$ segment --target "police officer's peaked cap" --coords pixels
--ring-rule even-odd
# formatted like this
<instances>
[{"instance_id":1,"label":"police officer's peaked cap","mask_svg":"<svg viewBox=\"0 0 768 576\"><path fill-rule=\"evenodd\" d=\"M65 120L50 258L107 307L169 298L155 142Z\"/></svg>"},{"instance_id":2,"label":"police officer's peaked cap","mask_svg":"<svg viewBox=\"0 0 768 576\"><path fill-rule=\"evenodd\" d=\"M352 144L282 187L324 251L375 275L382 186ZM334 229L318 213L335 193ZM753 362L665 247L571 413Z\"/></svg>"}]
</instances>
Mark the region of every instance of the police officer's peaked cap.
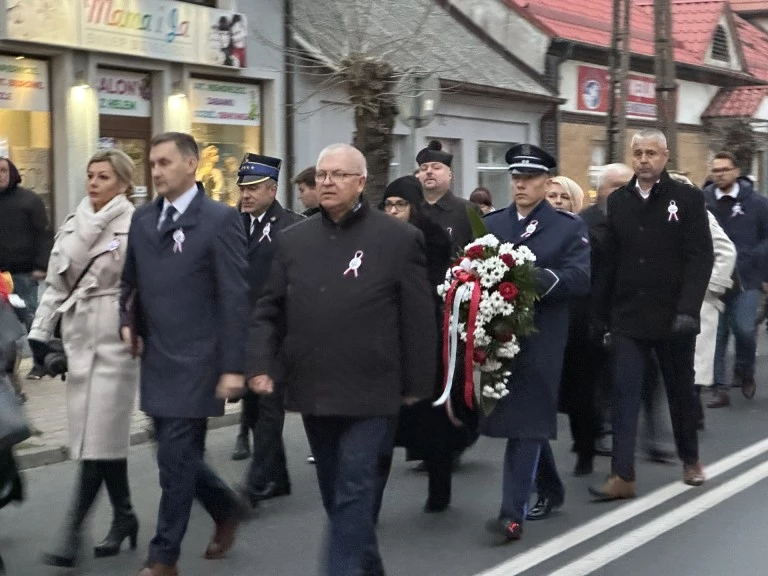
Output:
<instances>
[{"instance_id":1,"label":"police officer's peaked cap","mask_svg":"<svg viewBox=\"0 0 768 576\"><path fill-rule=\"evenodd\" d=\"M255 154L247 153L244 157L238 171L237 185L247 185L260 183L268 179L278 180L282 161L281 159Z\"/></svg>"},{"instance_id":2,"label":"police officer's peaked cap","mask_svg":"<svg viewBox=\"0 0 768 576\"><path fill-rule=\"evenodd\" d=\"M436 140L431 140L426 148L422 149L417 155L416 160L417 164L421 165L425 163L438 162L442 163L449 167L450 167L453 159L453 155L442 150L442 145L440 141Z\"/></svg>"},{"instance_id":3,"label":"police officer's peaked cap","mask_svg":"<svg viewBox=\"0 0 768 576\"><path fill-rule=\"evenodd\" d=\"M534 145L528 144L519 144L512 147L506 152L505 159L509 165L509 169L512 174L527 174L552 173L556 166L556 160L548 153L542 149Z\"/></svg>"}]
</instances>

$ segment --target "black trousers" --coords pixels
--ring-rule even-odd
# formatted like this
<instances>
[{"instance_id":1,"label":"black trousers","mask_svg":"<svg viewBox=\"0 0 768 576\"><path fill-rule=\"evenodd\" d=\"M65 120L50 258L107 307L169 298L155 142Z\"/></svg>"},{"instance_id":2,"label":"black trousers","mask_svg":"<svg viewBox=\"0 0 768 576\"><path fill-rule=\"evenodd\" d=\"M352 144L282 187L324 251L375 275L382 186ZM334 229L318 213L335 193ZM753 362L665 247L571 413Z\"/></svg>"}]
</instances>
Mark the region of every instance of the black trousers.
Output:
<instances>
[{"instance_id":1,"label":"black trousers","mask_svg":"<svg viewBox=\"0 0 768 576\"><path fill-rule=\"evenodd\" d=\"M274 394L261 396L249 393L243 399L243 412L248 425L253 431L254 438L252 456L246 479L246 485L249 491L263 491L269 483L274 483L281 488L286 488L290 487L283 436L284 421L285 419L284 394L281 387L277 387Z\"/></svg>"},{"instance_id":2,"label":"black trousers","mask_svg":"<svg viewBox=\"0 0 768 576\"><path fill-rule=\"evenodd\" d=\"M175 565L180 554L181 544L187 528L193 501L197 499L216 523L231 517L237 507L237 496L203 460L207 423L205 419L165 418L153 417L157 447L157 457L162 495L160 500L156 533L149 545L148 564L160 563Z\"/></svg>"},{"instance_id":3,"label":"black trousers","mask_svg":"<svg viewBox=\"0 0 768 576\"><path fill-rule=\"evenodd\" d=\"M653 341L636 339L622 335L614 335L614 350L615 358L614 371L616 396L613 427L614 431L612 472L629 481L635 478L634 463L639 413L644 380L647 374L646 368L655 352L666 389L677 452L683 463L688 465L698 463L698 446L693 364L696 335L677 335L668 339Z\"/></svg>"},{"instance_id":4,"label":"black trousers","mask_svg":"<svg viewBox=\"0 0 768 576\"><path fill-rule=\"evenodd\" d=\"M558 474L554 455L550 444L548 440L542 440L536 472L535 485L538 496L553 499L563 499L565 494L564 486Z\"/></svg>"}]
</instances>

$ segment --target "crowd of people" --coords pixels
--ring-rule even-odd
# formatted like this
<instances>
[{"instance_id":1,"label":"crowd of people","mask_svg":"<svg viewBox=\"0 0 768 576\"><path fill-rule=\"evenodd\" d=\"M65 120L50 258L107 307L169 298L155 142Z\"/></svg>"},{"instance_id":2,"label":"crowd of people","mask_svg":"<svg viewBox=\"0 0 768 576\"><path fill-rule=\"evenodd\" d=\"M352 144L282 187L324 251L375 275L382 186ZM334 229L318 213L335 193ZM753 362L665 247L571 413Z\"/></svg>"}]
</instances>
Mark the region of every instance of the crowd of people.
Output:
<instances>
[{"instance_id":1,"label":"crowd of people","mask_svg":"<svg viewBox=\"0 0 768 576\"><path fill-rule=\"evenodd\" d=\"M669 155L664 134L650 128L633 135L631 167L612 163L601 170L594 205L575 181L557 173L556 159L536 145L518 143L506 153L512 182L509 206L494 210L490 191L477 188L467 201L453 191L452 156L434 141L418 153L416 174L391 181L377 207L366 200L367 167L363 153L346 144L330 145L294 181L306 213L293 213L276 200L282 160L248 153L237 172L240 200L236 209L210 199L195 178L201 154L192 136L174 131L154 136L148 156L157 200L136 208L131 203L134 162L118 149L99 151L87 164L87 195L52 237L40 199L24 189L12 161L0 158L0 270L9 271L18 294L26 301L28 338L35 362L30 378L66 372L70 454L79 461L78 480L59 540L42 561L51 566L74 567L81 557L83 524L103 483L114 511L110 531L92 551L96 557L117 555L125 540L135 549L140 525L131 503L128 468L129 424L138 388L140 408L153 419L161 490L157 523L140 576L175 576L193 501L199 500L216 525L204 554L207 559L223 558L233 546L239 526L262 501L291 494L282 436L286 409L301 414L329 526L320 572L329 576L381 576L386 572L377 545L376 527L395 446L406 447L408 459L421 461L429 477L425 513L439 513L450 507L452 472L458 457L481 435L506 439L499 512L485 527L506 543L522 538L524 522L544 519L566 499L550 442L557 437L557 412L568 414L576 458L573 474L589 475L607 437L612 440L610 477L589 489L595 501L635 497L635 454L641 405L648 421L647 452L654 459L669 460L652 433L658 427L657 390L664 384L683 482L697 487L705 481L696 432L704 426L704 401L711 408L728 407L731 385L754 398L757 311L768 277L768 200L755 191L727 151L714 156L711 182L700 190L682 175L666 171ZM489 416L456 404L449 410L432 402L443 393L443 303L435 289L473 234L470 211L483 215L486 228L502 241L525 246L536 256L535 333L522 339L505 397ZM225 401L243 401L233 459L251 459L242 485L231 489L204 460L207 417L222 415ZM22 484L10 452L0 455L14 472L1 477L2 504L23 498ZM725 353L731 331L737 341L733 381L725 377ZM20 402L24 399L14 352L4 361ZM45 287L38 307L36 282L44 277Z\"/></svg>"}]
</instances>

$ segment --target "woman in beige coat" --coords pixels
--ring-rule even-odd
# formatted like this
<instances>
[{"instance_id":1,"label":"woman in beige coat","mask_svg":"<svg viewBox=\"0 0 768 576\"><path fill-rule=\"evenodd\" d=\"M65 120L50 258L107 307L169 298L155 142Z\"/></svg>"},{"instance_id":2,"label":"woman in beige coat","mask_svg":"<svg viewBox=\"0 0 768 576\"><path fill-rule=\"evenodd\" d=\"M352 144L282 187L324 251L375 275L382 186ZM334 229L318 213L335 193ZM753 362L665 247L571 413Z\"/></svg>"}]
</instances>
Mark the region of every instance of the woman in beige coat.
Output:
<instances>
[{"instance_id":1,"label":"woman in beige coat","mask_svg":"<svg viewBox=\"0 0 768 576\"><path fill-rule=\"evenodd\" d=\"M129 538L132 548L136 545L138 523L132 509L128 485L127 468L130 423L138 385L138 362L130 356L119 336L118 306L121 276L130 224L134 209L126 195L131 191L135 167L131 159L121 151L112 149L98 152L89 161L87 171L88 196L66 220L58 231L49 262L46 285L29 337L36 349L51 340L56 324L60 320L61 336L68 364L66 385L70 448L71 457L80 460L79 480L62 540L55 552L44 556L44 562L53 566L70 567L76 565L81 539L82 525L104 481L115 513L107 538L94 549L96 557L116 555L124 539ZM86 273L79 278L91 261Z\"/></svg>"}]
</instances>

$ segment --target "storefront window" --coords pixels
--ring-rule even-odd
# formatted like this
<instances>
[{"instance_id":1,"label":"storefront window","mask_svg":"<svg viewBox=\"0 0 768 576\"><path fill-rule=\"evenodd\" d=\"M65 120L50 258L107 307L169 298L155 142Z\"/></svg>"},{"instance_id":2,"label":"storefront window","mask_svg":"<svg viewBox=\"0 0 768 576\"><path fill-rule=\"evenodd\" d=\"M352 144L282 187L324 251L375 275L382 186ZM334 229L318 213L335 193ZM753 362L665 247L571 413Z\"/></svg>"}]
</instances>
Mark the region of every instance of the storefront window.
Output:
<instances>
[{"instance_id":1,"label":"storefront window","mask_svg":"<svg viewBox=\"0 0 768 576\"><path fill-rule=\"evenodd\" d=\"M239 198L239 191L236 182L238 168L245 153L261 153L260 87L256 85L207 80L193 80L191 96L192 132L200 149L200 163L197 176L211 198L235 206Z\"/></svg>"},{"instance_id":2,"label":"storefront window","mask_svg":"<svg viewBox=\"0 0 768 576\"><path fill-rule=\"evenodd\" d=\"M17 167L22 177L22 186L32 190L41 195L50 212L52 203L50 179L51 145L51 125L48 76L48 66L45 61L4 56L0 56L0 157L8 157Z\"/></svg>"},{"instance_id":3,"label":"storefront window","mask_svg":"<svg viewBox=\"0 0 768 576\"><path fill-rule=\"evenodd\" d=\"M510 143L479 141L478 146L478 160L477 164L478 174L478 186L486 188L491 191L494 208L504 208L510 204L510 185L509 166L505 159L506 151L514 144Z\"/></svg>"}]
</instances>

